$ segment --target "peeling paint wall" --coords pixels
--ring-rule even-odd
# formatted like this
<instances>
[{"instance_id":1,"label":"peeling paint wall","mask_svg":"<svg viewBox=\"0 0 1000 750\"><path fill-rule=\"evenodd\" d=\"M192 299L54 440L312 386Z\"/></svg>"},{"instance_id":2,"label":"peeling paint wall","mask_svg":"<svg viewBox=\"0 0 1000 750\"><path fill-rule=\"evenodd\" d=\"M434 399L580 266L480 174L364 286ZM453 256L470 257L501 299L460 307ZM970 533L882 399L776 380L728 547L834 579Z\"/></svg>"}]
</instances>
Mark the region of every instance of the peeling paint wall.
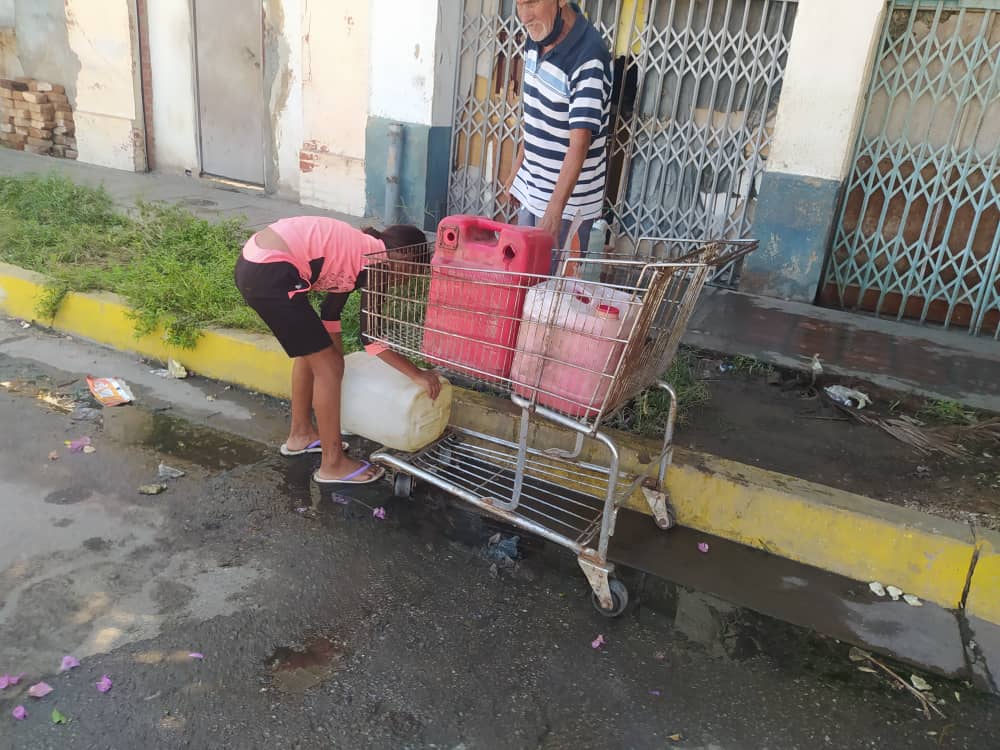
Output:
<instances>
[{"instance_id":1,"label":"peeling paint wall","mask_svg":"<svg viewBox=\"0 0 1000 750\"><path fill-rule=\"evenodd\" d=\"M365 135L368 112L370 31L369 4L345 0L305 0L303 23L303 141L300 156L300 195L303 203L355 215L363 215L365 207Z\"/></svg>"},{"instance_id":2,"label":"peeling paint wall","mask_svg":"<svg viewBox=\"0 0 1000 750\"><path fill-rule=\"evenodd\" d=\"M79 161L132 171L145 169L145 140L142 127L140 73L138 66L138 42L134 3L127 0L12 0L8 0L0 10L0 17L13 18L18 74L65 85L74 113ZM13 74L11 61L5 58L6 74Z\"/></svg>"},{"instance_id":3,"label":"peeling paint wall","mask_svg":"<svg viewBox=\"0 0 1000 750\"><path fill-rule=\"evenodd\" d=\"M194 33L190 3L177 0L147 0L151 73L153 82L153 115L157 169L170 172L199 171L199 162L194 64Z\"/></svg>"},{"instance_id":4,"label":"peeling paint wall","mask_svg":"<svg viewBox=\"0 0 1000 750\"><path fill-rule=\"evenodd\" d=\"M66 27L70 49L81 65L76 82L76 101L74 112L79 160L94 164L130 171L145 169L144 138L141 125L141 95L139 82L137 29L134 16L134 5L126 0L65 0Z\"/></svg>"},{"instance_id":5,"label":"peeling paint wall","mask_svg":"<svg viewBox=\"0 0 1000 750\"><path fill-rule=\"evenodd\" d=\"M373 0L370 110L366 153L367 211L380 215L384 213L386 168L389 123L400 122L404 127L399 213L402 219L433 230L446 211L448 173L455 76L460 32L461 3L445 0L412 0L404 5L388 0Z\"/></svg>"},{"instance_id":6,"label":"peeling paint wall","mask_svg":"<svg viewBox=\"0 0 1000 750\"><path fill-rule=\"evenodd\" d=\"M17 41L17 54L24 75L65 85L72 106L76 106L76 82L81 69L80 60L70 47L68 37L66 4L61 0L15 0L14 24Z\"/></svg>"},{"instance_id":7,"label":"peeling paint wall","mask_svg":"<svg viewBox=\"0 0 1000 750\"><path fill-rule=\"evenodd\" d=\"M759 250L747 258L741 279L741 289L762 295L813 303L819 286L836 213L840 191L848 168L885 9L884 0L855 0L851 3L801 2L798 7L767 169L761 183L752 233L761 243ZM837 50L833 59L830 50Z\"/></svg>"},{"instance_id":8,"label":"peeling paint wall","mask_svg":"<svg viewBox=\"0 0 1000 750\"><path fill-rule=\"evenodd\" d=\"M269 118L269 163L266 170L266 185L268 190L286 197L295 198L299 197L300 179L299 157L303 139L303 104L302 73L304 0L264 0L265 26L265 88Z\"/></svg>"},{"instance_id":9,"label":"peeling paint wall","mask_svg":"<svg viewBox=\"0 0 1000 750\"><path fill-rule=\"evenodd\" d=\"M13 78L24 75L17 52L17 40L15 26L16 17L14 0L0 0L0 77L7 78Z\"/></svg>"}]
</instances>

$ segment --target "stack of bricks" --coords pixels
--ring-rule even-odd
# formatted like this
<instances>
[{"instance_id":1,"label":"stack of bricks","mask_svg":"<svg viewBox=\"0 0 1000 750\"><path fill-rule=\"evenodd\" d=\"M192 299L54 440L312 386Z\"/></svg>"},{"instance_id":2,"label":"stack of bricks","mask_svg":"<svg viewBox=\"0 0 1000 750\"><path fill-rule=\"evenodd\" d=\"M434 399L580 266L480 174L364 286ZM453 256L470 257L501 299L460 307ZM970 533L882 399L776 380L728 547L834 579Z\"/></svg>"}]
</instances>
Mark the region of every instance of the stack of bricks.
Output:
<instances>
[{"instance_id":1,"label":"stack of bricks","mask_svg":"<svg viewBox=\"0 0 1000 750\"><path fill-rule=\"evenodd\" d=\"M27 78L19 78L15 80L0 80L0 145L37 154L50 155L62 158L77 159L73 113L63 86Z\"/></svg>"}]
</instances>

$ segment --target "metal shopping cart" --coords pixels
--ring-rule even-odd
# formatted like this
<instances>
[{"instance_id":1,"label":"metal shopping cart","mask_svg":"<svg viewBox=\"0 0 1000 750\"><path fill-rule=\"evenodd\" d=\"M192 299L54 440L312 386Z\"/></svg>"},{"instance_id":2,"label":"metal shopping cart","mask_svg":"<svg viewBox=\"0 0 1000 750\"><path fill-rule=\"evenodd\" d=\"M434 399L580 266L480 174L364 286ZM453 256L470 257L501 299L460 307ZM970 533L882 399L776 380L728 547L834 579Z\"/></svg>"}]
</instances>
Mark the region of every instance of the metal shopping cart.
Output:
<instances>
[{"instance_id":1,"label":"metal shopping cart","mask_svg":"<svg viewBox=\"0 0 1000 750\"><path fill-rule=\"evenodd\" d=\"M630 256L589 259L565 257L556 276L519 274L437 263L373 262L369 267L369 291L363 303L370 337L402 354L508 396L520 412L516 435L496 435L452 426L439 441L412 455L379 449L371 459L394 470L396 495L409 496L415 478L444 490L496 518L573 551L592 588L595 607L608 616L618 616L628 604L628 589L614 577L607 555L619 508L634 494L645 499L659 527L669 529L674 521L664 479L672 459L677 397L670 385L659 378L670 366L703 286L715 270L755 250L757 242L643 239ZM661 454L649 462L647 474L634 475L622 471L615 439L600 427L611 416L650 387L669 393L669 409Z\"/></svg>"}]
</instances>

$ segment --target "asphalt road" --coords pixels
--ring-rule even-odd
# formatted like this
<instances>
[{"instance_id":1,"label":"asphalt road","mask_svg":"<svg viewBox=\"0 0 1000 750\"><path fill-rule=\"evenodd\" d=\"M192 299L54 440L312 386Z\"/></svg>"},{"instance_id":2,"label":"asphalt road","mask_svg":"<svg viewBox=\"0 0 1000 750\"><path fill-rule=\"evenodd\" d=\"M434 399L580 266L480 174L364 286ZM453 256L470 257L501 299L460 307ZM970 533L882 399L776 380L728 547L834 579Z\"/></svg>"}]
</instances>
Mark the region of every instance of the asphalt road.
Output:
<instances>
[{"instance_id":1,"label":"asphalt road","mask_svg":"<svg viewBox=\"0 0 1000 750\"><path fill-rule=\"evenodd\" d=\"M496 528L425 493L410 501L391 500L387 485L339 499L309 489L310 458L288 462L262 442L279 434L282 415L274 406L208 385L218 402L141 379L135 361L3 323L0 334L0 437L0 673L28 673L21 685L0 692L0 748L133 750L137 748L671 748L754 749L997 747L997 702L960 684L934 683L948 719L924 720L911 696L849 663L846 646L738 612L658 581L632 579L636 606L616 621L594 613L583 578L563 554L527 541L517 567L493 569L481 551ZM96 374L134 373L142 407L122 407L102 421L79 420L38 397L48 392L67 404L81 392L80 376L97 368ZM136 488L155 481L161 460L188 473L158 496L142 496ZM27 697L25 688L42 679L55 689L41 700ZM95 452L73 454L63 442L88 436ZM79 658L81 667L59 674L59 662L67 653ZM244 439L213 430L245 420ZM103 674L114 683L106 694L94 687ZM24 705L29 718L17 722L10 711ZM52 724L54 707L71 721ZM371 515L379 505L387 509L384 522ZM591 648L598 633L607 639L604 648Z\"/></svg>"}]
</instances>

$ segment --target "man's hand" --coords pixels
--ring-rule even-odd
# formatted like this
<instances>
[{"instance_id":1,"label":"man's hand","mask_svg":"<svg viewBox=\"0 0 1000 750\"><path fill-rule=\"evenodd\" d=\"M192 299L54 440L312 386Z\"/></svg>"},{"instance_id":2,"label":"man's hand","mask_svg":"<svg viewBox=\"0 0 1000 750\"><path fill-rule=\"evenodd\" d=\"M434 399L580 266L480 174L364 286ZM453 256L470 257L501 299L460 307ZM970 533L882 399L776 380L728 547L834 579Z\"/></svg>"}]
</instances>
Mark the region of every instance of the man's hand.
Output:
<instances>
[{"instance_id":1,"label":"man's hand","mask_svg":"<svg viewBox=\"0 0 1000 750\"><path fill-rule=\"evenodd\" d=\"M419 374L412 376L413 381L422 387L432 400L436 400L441 391L441 381L435 370L428 370L426 371L419 371Z\"/></svg>"},{"instance_id":2,"label":"man's hand","mask_svg":"<svg viewBox=\"0 0 1000 750\"><path fill-rule=\"evenodd\" d=\"M545 214L537 224L538 228L545 229L553 238L553 248L562 249L557 247L561 231L562 221L562 215L561 211L557 210L550 204Z\"/></svg>"},{"instance_id":3,"label":"man's hand","mask_svg":"<svg viewBox=\"0 0 1000 750\"><path fill-rule=\"evenodd\" d=\"M518 202L511 193L512 188L512 184L504 184L500 186L500 190L496 196L497 203L500 205L516 205Z\"/></svg>"}]
</instances>

